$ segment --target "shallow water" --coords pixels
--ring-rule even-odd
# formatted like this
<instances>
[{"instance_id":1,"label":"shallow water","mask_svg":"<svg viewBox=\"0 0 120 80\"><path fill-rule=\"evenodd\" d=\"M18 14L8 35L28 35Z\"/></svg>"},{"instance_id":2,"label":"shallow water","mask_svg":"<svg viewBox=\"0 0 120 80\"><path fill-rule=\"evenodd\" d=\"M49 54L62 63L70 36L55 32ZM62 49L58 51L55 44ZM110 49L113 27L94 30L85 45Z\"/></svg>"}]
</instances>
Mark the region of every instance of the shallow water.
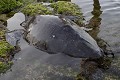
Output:
<instances>
[{"instance_id":1,"label":"shallow water","mask_svg":"<svg viewBox=\"0 0 120 80\"><path fill-rule=\"evenodd\" d=\"M93 28L93 30L89 32L94 39L96 39L99 45L100 46L105 47L103 46L102 46L101 41L104 42L106 42L108 46L106 47L105 45L106 49L109 49L113 51L115 55L115 57L111 65L112 65L111 67L105 75L105 80L120 80L120 72L119 74L120 70L120 0L91 0L93 1L89 0L72 0L72 2L76 3L78 5L82 8L83 14L85 16L86 24L88 25L87 27Z\"/></svg>"},{"instance_id":2,"label":"shallow water","mask_svg":"<svg viewBox=\"0 0 120 80\"><path fill-rule=\"evenodd\" d=\"M27 45L25 41L23 39L21 46L24 46L22 50L18 53L16 55L14 61L13 59L14 63L14 64L11 69L13 71L8 71L5 75L1 76L0 80L55 80L53 79L61 80L66 79L66 80L68 79L73 80L73 78L74 78L76 74L78 74L79 61L80 61L79 59L75 59L67 56L65 55L60 54L50 55L46 53L39 50L38 50L32 46Z\"/></svg>"},{"instance_id":3,"label":"shallow water","mask_svg":"<svg viewBox=\"0 0 120 80\"><path fill-rule=\"evenodd\" d=\"M83 14L84 15L86 20L86 24L89 24L90 28L92 24L93 31L91 31L90 35L91 33L91 37L92 35L95 39L96 37L100 38L109 44L111 49L116 53L119 53L120 51L120 32L119 34L120 28L120 22L119 24L120 18L120 0L92 0L94 1L88 0L72 0L72 2L76 3L78 5L82 8Z\"/></svg>"},{"instance_id":4,"label":"shallow water","mask_svg":"<svg viewBox=\"0 0 120 80\"><path fill-rule=\"evenodd\" d=\"M72 58L63 54L55 54L51 55L36 49L32 46L28 45L25 40L21 39L21 44L20 42L21 50L21 51L15 55L14 61L14 65L12 66L11 71L9 71L5 74L0 77L0 80L75 80L75 76L80 73L80 65L81 59ZM93 28L93 30L89 32L92 37L97 40L100 46L102 45L100 41L108 42L106 43L110 45L106 47L108 48L106 49L111 49L115 54L116 55L114 61L113 59L112 66L108 70L104 72L105 76L105 80L120 80L120 55L119 57L120 49L119 51L120 45L120 32L119 34L120 29L120 25L119 21L120 17L120 0L99 0L101 1L95 0L71 0L78 5L82 8L83 14L85 16L86 22L88 28ZM8 19L8 24L9 22L11 23L8 28L10 30L17 29L21 29L20 24L22 21L23 20L24 22L24 18L23 14L19 13L17 15L21 14L20 15L22 19L19 19L15 21L11 22ZM12 28L12 25L16 25L15 28ZM99 80L104 80L102 79L96 79ZM13 23L16 22L17 24Z\"/></svg>"}]
</instances>

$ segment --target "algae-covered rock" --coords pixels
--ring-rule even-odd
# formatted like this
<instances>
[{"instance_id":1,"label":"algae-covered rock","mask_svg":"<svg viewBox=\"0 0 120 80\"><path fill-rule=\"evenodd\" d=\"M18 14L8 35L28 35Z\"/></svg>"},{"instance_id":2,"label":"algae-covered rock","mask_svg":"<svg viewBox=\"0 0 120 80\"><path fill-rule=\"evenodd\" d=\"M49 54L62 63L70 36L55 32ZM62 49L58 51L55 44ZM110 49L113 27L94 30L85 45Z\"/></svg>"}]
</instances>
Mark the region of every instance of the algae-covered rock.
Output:
<instances>
[{"instance_id":1,"label":"algae-covered rock","mask_svg":"<svg viewBox=\"0 0 120 80\"><path fill-rule=\"evenodd\" d=\"M11 49L15 48L14 47L10 45L6 40L5 42L5 30L1 30L0 33L0 57L6 57L7 56L7 52L8 54L11 50Z\"/></svg>"},{"instance_id":2,"label":"algae-covered rock","mask_svg":"<svg viewBox=\"0 0 120 80\"><path fill-rule=\"evenodd\" d=\"M0 14L0 20L1 22L5 22L8 18L5 14Z\"/></svg>"},{"instance_id":3,"label":"algae-covered rock","mask_svg":"<svg viewBox=\"0 0 120 80\"><path fill-rule=\"evenodd\" d=\"M10 68L13 63L11 61L7 62L8 63L2 62L0 60L0 73L4 73Z\"/></svg>"},{"instance_id":4,"label":"algae-covered rock","mask_svg":"<svg viewBox=\"0 0 120 80\"><path fill-rule=\"evenodd\" d=\"M4 35L5 31L3 30L1 31L0 32L0 41L4 39ZM1 29L0 28L0 30L1 30Z\"/></svg>"},{"instance_id":5,"label":"algae-covered rock","mask_svg":"<svg viewBox=\"0 0 120 80\"><path fill-rule=\"evenodd\" d=\"M51 7L54 8L54 11L59 14L68 15L72 15L82 17L82 13L80 8L75 4L70 2L63 1L59 1L55 3L53 3L52 2Z\"/></svg>"},{"instance_id":6,"label":"algae-covered rock","mask_svg":"<svg viewBox=\"0 0 120 80\"><path fill-rule=\"evenodd\" d=\"M22 3L18 0L19 1L13 0L0 0L0 13L4 13L9 12L14 9L22 5Z\"/></svg>"},{"instance_id":7,"label":"algae-covered rock","mask_svg":"<svg viewBox=\"0 0 120 80\"><path fill-rule=\"evenodd\" d=\"M10 67L12 62L10 60L10 55L12 52L11 51L15 48L9 44L5 39L5 33L6 31L0 28L0 73L3 73L7 71Z\"/></svg>"},{"instance_id":8,"label":"algae-covered rock","mask_svg":"<svg viewBox=\"0 0 120 80\"><path fill-rule=\"evenodd\" d=\"M75 23L76 23L81 26L82 24L83 26L83 16L81 10L78 5L75 4L67 1L59 1L57 2L51 1L48 2L54 2L49 5L51 6L47 5L48 6L41 4L43 3L37 3L29 4L23 8L22 12L27 15L33 15L42 14L40 15L52 14L57 15L55 14L60 14L64 16L68 16L71 17L71 16L75 18L73 19Z\"/></svg>"},{"instance_id":9,"label":"algae-covered rock","mask_svg":"<svg viewBox=\"0 0 120 80\"><path fill-rule=\"evenodd\" d=\"M32 3L34 4L29 4L23 8L22 12L27 15L31 15L42 14L43 15L48 14L52 14L52 12L45 6L40 3Z\"/></svg>"},{"instance_id":10,"label":"algae-covered rock","mask_svg":"<svg viewBox=\"0 0 120 80\"><path fill-rule=\"evenodd\" d=\"M7 53L9 53L11 49L15 48L14 47L10 45L10 44L5 41L0 41L0 57L6 57L7 55Z\"/></svg>"},{"instance_id":11,"label":"algae-covered rock","mask_svg":"<svg viewBox=\"0 0 120 80\"><path fill-rule=\"evenodd\" d=\"M75 4L70 2L64 1L59 1L55 3L50 4L52 5L51 6L54 10L55 14L61 14L67 16L77 16L77 19L73 22L75 22L80 25L81 24L83 24L83 16L81 10L78 5Z\"/></svg>"}]
</instances>

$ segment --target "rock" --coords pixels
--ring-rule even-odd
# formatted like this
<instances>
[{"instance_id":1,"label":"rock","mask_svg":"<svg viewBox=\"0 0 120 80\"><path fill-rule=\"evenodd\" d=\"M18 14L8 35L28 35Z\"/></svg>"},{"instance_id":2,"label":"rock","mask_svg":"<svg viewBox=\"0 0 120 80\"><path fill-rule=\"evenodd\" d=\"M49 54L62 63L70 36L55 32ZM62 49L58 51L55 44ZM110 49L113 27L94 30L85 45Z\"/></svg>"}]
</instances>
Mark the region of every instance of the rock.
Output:
<instances>
[{"instance_id":1,"label":"rock","mask_svg":"<svg viewBox=\"0 0 120 80\"><path fill-rule=\"evenodd\" d=\"M31 22L32 23L23 27L27 27L29 29L26 29L28 33L26 34L26 38L24 39L28 40L26 41L36 47L37 49L50 53L50 54L61 53L74 57L81 58L98 58L102 56L102 53L96 42L90 35L69 19L63 18L57 16L49 15L39 15L34 17L36 18Z\"/></svg>"}]
</instances>

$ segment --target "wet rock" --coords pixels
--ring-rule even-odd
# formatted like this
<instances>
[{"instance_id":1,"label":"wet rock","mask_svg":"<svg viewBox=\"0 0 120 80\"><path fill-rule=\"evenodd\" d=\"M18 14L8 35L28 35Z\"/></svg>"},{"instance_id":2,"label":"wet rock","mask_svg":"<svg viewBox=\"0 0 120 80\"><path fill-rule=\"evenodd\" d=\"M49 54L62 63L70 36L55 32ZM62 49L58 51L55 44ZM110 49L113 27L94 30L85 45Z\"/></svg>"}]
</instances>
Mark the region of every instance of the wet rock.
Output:
<instances>
[{"instance_id":1,"label":"wet rock","mask_svg":"<svg viewBox=\"0 0 120 80\"><path fill-rule=\"evenodd\" d=\"M19 50L18 44L23 35L24 30L25 31L23 27L20 26L20 22L21 24L24 20L25 22L25 15L22 13L18 13L14 14L14 16L7 20L7 27L8 31L6 31L5 37L7 42L13 46L15 46L17 50L15 51Z\"/></svg>"},{"instance_id":2,"label":"wet rock","mask_svg":"<svg viewBox=\"0 0 120 80\"><path fill-rule=\"evenodd\" d=\"M3 73L5 73L12 65L11 58L10 57L13 52L12 52L14 49L14 47L8 43L5 39L5 32L7 31L4 25L1 24L0 27L0 74Z\"/></svg>"},{"instance_id":3,"label":"wet rock","mask_svg":"<svg viewBox=\"0 0 120 80\"><path fill-rule=\"evenodd\" d=\"M21 24L24 20L25 22L25 15L22 13L18 13L14 14L14 16L8 19L7 22L7 29L10 31L12 31L20 29L24 29L24 28L20 26L20 22Z\"/></svg>"},{"instance_id":4,"label":"wet rock","mask_svg":"<svg viewBox=\"0 0 120 80\"><path fill-rule=\"evenodd\" d=\"M79 70L80 60L82 59L77 59L67 56L63 54L57 54L51 55L41 51L37 49L32 46L27 45L27 43L26 42L21 45L22 49L21 50L17 55L16 53L14 64L11 69L13 70L9 72L7 72L4 76L3 74L0 78L2 80L6 79L4 80L22 80L26 79L30 80L34 79L43 80L41 79L46 80L51 80L55 79L60 80L74 80L76 76L79 73L80 69ZM22 46L28 46L26 47L22 48L24 47Z\"/></svg>"},{"instance_id":5,"label":"wet rock","mask_svg":"<svg viewBox=\"0 0 120 80\"><path fill-rule=\"evenodd\" d=\"M26 36L25 39L29 44L31 44L40 50L50 53L61 53L74 57L83 57L92 58L101 57L102 55L101 51L96 42L90 35L78 26L75 23L68 19L61 17L50 15L38 15L37 17L36 15L31 24L24 26L28 28L27 31L28 33L24 36Z\"/></svg>"},{"instance_id":6,"label":"wet rock","mask_svg":"<svg viewBox=\"0 0 120 80\"><path fill-rule=\"evenodd\" d=\"M13 46L17 46L20 40L23 35L23 32L25 31L21 30L13 30L15 31L8 32L4 35L6 35L5 38L6 36L6 41L10 43L8 44L11 44Z\"/></svg>"}]
</instances>

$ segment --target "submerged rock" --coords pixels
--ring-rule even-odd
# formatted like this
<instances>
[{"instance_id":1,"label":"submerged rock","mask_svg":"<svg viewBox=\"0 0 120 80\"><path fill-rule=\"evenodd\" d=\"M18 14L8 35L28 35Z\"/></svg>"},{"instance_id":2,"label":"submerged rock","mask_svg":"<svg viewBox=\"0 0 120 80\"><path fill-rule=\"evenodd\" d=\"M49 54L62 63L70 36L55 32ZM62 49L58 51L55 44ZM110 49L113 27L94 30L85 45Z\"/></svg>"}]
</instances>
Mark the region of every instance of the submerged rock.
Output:
<instances>
[{"instance_id":1,"label":"submerged rock","mask_svg":"<svg viewBox=\"0 0 120 80\"><path fill-rule=\"evenodd\" d=\"M20 30L16 30L9 32L5 34L6 36L6 41L10 43L12 46L17 46L18 44L18 43L23 35L23 30L22 29Z\"/></svg>"},{"instance_id":2,"label":"submerged rock","mask_svg":"<svg viewBox=\"0 0 120 80\"><path fill-rule=\"evenodd\" d=\"M63 53L70 56L80 58L98 58L102 56L102 53L95 40L86 32L73 22L71 20L63 18L59 18L58 16L48 15L40 15L36 16L32 23L28 24L30 25L24 26L28 28L27 31L28 33L25 35L26 37L27 42L31 44L37 48L38 49L47 52L51 54L59 53Z\"/></svg>"},{"instance_id":3,"label":"submerged rock","mask_svg":"<svg viewBox=\"0 0 120 80\"><path fill-rule=\"evenodd\" d=\"M17 46L22 36L23 36L24 28L20 26L20 22L21 24L24 20L25 22L25 15L22 13L18 13L14 14L14 16L7 20L7 27L8 31L6 31L5 36L7 43L8 41L10 45L11 44L13 46Z\"/></svg>"}]
</instances>

